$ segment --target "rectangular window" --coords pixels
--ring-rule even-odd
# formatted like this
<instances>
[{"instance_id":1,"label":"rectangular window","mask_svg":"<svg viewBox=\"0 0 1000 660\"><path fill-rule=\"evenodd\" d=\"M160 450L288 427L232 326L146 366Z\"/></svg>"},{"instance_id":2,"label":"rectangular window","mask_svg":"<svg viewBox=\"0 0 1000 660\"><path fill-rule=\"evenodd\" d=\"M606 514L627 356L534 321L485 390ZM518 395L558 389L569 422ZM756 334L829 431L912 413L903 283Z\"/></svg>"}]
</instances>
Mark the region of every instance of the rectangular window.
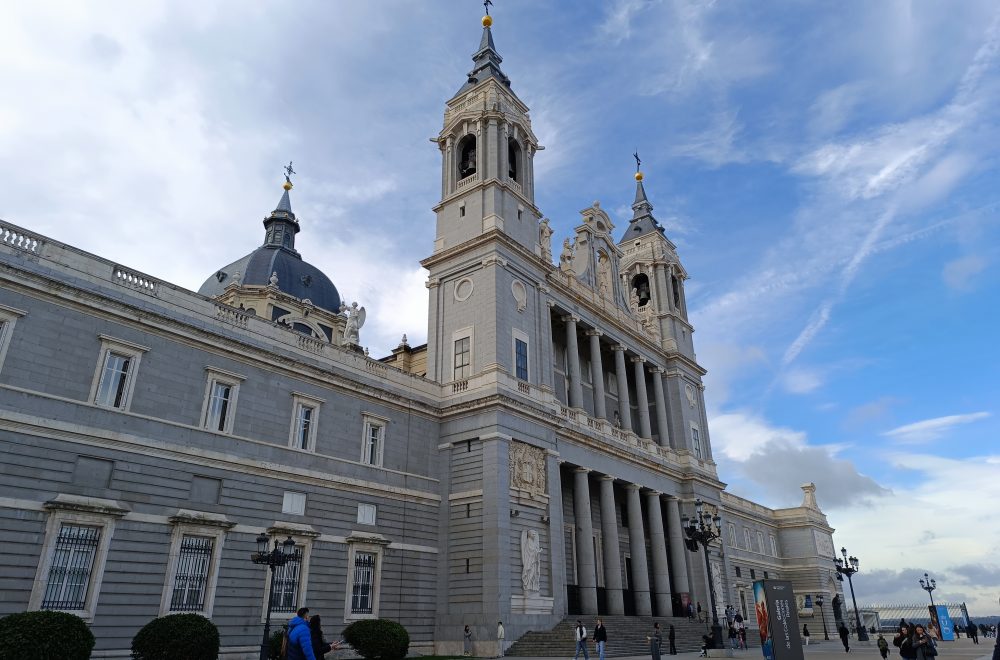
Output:
<instances>
[{"instance_id":1,"label":"rectangular window","mask_svg":"<svg viewBox=\"0 0 1000 660\"><path fill-rule=\"evenodd\" d=\"M354 557L353 578L351 597L351 614L373 614L374 608L374 588L377 557L375 553L367 552L357 552Z\"/></svg>"},{"instance_id":2,"label":"rectangular window","mask_svg":"<svg viewBox=\"0 0 1000 660\"><path fill-rule=\"evenodd\" d=\"M769 579L769 575L768 571L764 571L763 573L763 577L765 580Z\"/></svg>"},{"instance_id":3,"label":"rectangular window","mask_svg":"<svg viewBox=\"0 0 1000 660\"><path fill-rule=\"evenodd\" d=\"M746 596L744 591L740 590L739 595L742 614L745 621L748 617L748 609Z\"/></svg>"},{"instance_id":4,"label":"rectangular window","mask_svg":"<svg viewBox=\"0 0 1000 660\"><path fill-rule=\"evenodd\" d=\"M376 519L376 505L364 503L358 503L357 522L360 524L371 525L375 525Z\"/></svg>"},{"instance_id":5,"label":"rectangular window","mask_svg":"<svg viewBox=\"0 0 1000 660\"><path fill-rule=\"evenodd\" d=\"M464 337L455 341L454 348L454 380L459 380L467 378L471 375L471 337Z\"/></svg>"},{"instance_id":6,"label":"rectangular window","mask_svg":"<svg viewBox=\"0 0 1000 660\"><path fill-rule=\"evenodd\" d=\"M730 547L738 548L738 543L737 539L736 528L734 524L730 523L728 525L729 543Z\"/></svg>"},{"instance_id":7,"label":"rectangular window","mask_svg":"<svg viewBox=\"0 0 1000 660\"><path fill-rule=\"evenodd\" d=\"M766 553L763 533L761 531L757 531L757 540L758 544L757 551L762 554Z\"/></svg>"},{"instance_id":8,"label":"rectangular window","mask_svg":"<svg viewBox=\"0 0 1000 660\"><path fill-rule=\"evenodd\" d=\"M755 580L756 578L756 573L755 569L750 569L750 578L751 580Z\"/></svg>"},{"instance_id":9,"label":"rectangular window","mask_svg":"<svg viewBox=\"0 0 1000 660\"><path fill-rule=\"evenodd\" d=\"M702 448L700 440L700 432L698 427L692 425L691 429L692 451L697 459L702 459Z\"/></svg>"},{"instance_id":10,"label":"rectangular window","mask_svg":"<svg viewBox=\"0 0 1000 660\"><path fill-rule=\"evenodd\" d=\"M17 320L25 315L25 311L0 304L0 366L3 365L7 351L13 332Z\"/></svg>"},{"instance_id":11,"label":"rectangular window","mask_svg":"<svg viewBox=\"0 0 1000 660\"><path fill-rule=\"evenodd\" d=\"M292 398L293 404L291 425L289 437L289 446L293 448L308 451L315 451L316 445L317 428L321 405L325 400L294 391Z\"/></svg>"},{"instance_id":12,"label":"rectangular window","mask_svg":"<svg viewBox=\"0 0 1000 660\"><path fill-rule=\"evenodd\" d=\"M745 549L749 551L753 551L752 543L752 539L750 530L748 528L744 528L744 533Z\"/></svg>"},{"instance_id":13,"label":"rectangular window","mask_svg":"<svg viewBox=\"0 0 1000 660\"><path fill-rule=\"evenodd\" d=\"M309 406L300 403L297 407L296 424L296 444L299 449L309 449L310 443L311 431L315 409Z\"/></svg>"},{"instance_id":14,"label":"rectangular window","mask_svg":"<svg viewBox=\"0 0 1000 660\"><path fill-rule=\"evenodd\" d=\"M779 557L777 548L776 539L774 535L770 535L769 539L771 548L772 556Z\"/></svg>"},{"instance_id":15,"label":"rectangular window","mask_svg":"<svg viewBox=\"0 0 1000 660\"><path fill-rule=\"evenodd\" d=\"M89 400L99 406L124 410L129 408L136 375L142 355L149 348L104 335L97 335L101 342L101 350Z\"/></svg>"},{"instance_id":16,"label":"rectangular window","mask_svg":"<svg viewBox=\"0 0 1000 660\"><path fill-rule=\"evenodd\" d=\"M306 503L306 494L296 492L286 491L283 496L282 513L294 515L304 515Z\"/></svg>"},{"instance_id":17,"label":"rectangular window","mask_svg":"<svg viewBox=\"0 0 1000 660\"><path fill-rule=\"evenodd\" d=\"M738 578L742 577L741 568L738 566L736 566L735 569L735 574L737 578Z\"/></svg>"},{"instance_id":18,"label":"rectangular window","mask_svg":"<svg viewBox=\"0 0 1000 660\"><path fill-rule=\"evenodd\" d=\"M85 609L92 572L101 534L101 528L63 523L55 543L55 549L49 569L46 588L40 609L68 611L77 611Z\"/></svg>"},{"instance_id":19,"label":"rectangular window","mask_svg":"<svg viewBox=\"0 0 1000 660\"><path fill-rule=\"evenodd\" d=\"M119 354L109 350L105 355L101 379L95 399L95 403L102 406L117 408L123 408L129 375L129 369L131 360L129 356Z\"/></svg>"},{"instance_id":20,"label":"rectangular window","mask_svg":"<svg viewBox=\"0 0 1000 660\"><path fill-rule=\"evenodd\" d=\"M303 546L296 546L293 558L284 565L275 568L274 587L270 595L272 611L278 613L289 613L297 611L298 606L303 550Z\"/></svg>"},{"instance_id":21,"label":"rectangular window","mask_svg":"<svg viewBox=\"0 0 1000 660\"><path fill-rule=\"evenodd\" d=\"M209 375L203 407L203 427L212 431L231 434L234 421L240 382L246 377L211 367L205 367Z\"/></svg>"},{"instance_id":22,"label":"rectangular window","mask_svg":"<svg viewBox=\"0 0 1000 660\"><path fill-rule=\"evenodd\" d=\"M214 539L210 537L190 536L184 535L181 542L169 610L175 612L201 612L205 610L205 600L213 552Z\"/></svg>"},{"instance_id":23,"label":"rectangular window","mask_svg":"<svg viewBox=\"0 0 1000 660\"><path fill-rule=\"evenodd\" d=\"M618 396L618 383L617 379L616 374L612 372L607 372L607 393L613 396Z\"/></svg>"},{"instance_id":24,"label":"rectangular window","mask_svg":"<svg viewBox=\"0 0 1000 660\"><path fill-rule=\"evenodd\" d=\"M383 460L386 421L366 416L364 419L364 431L363 444L362 463L374 466L382 466Z\"/></svg>"},{"instance_id":25,"label":"rectangular window","mask_svg":"<svg viewBox=\"0 0 1000 660\"><path fill-rule=\"evenodd\" d=\"M517 379L528 381L528 346L527 342L519 338L515 338L515 374Z\"/></svg>"}]
</instances>

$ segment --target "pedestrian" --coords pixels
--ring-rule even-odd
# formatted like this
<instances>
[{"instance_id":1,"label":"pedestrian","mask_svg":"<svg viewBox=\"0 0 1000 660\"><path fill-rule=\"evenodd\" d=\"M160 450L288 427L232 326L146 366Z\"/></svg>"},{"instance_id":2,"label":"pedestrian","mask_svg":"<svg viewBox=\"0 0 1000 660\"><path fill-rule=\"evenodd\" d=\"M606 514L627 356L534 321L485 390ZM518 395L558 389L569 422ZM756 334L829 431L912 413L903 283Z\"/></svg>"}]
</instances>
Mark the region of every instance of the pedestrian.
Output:
<instances>
[{"instance_id":1,"label":"pedestrian","mask_svg":"<svg viewBox=\"0 0 1000 660\"><path fill-rule=\"evenodd\" d=\"M730 641L731 649L736 650L738 643L738 633L735 627L731 623L729 626L728 634Z\"/></svg>"},{"instance_id":2,"label":"pedestrian","mask_svg":"<svg viewBox=\"0 0 1000 660\"><path fill-rule=\"evenodd\" d=\"M887 660L889 651L888 644L883 635L879 634L878 636L877 645L883 660Z\"/></svg>"},{"instance_id":3,"label":"pedestrian","mask_svg":"<svg viewBox=\"0 0 1000 660\"><path fill-rule=\"evenodd\" d=\"M505 629L503 625L502 621L498 621L497 633L498 645L498 657L504 657L505 653Z\"/></svg>"},{"instance_id":4,"label":"pedestrian","mask_svg":"<svg viewBox=\"0 0 1000 660\"><path fill-rule=\"evenodd\" d=\"M325 660L325 654L340 648L339 642L333 643L327 643L324 638L321 626L321 617L318 615L313 615L309 617L309 625L311 642L314 655L317 660Z\"/></svg>"},{"instance_id":5,"label":"pedestrian","mask_svg":"<svg viewBox=\"0 0 1000 660\"><path fill-rule=\"evenodd\" d=\"M916 660L932 660L938 653L933 639L926 631L923 625L917 624L914 628L914 633L912 642L916 655Z\"/></svg>"},{"instance_id":6,"label":"pedestrian","mask_svg":"<svg viewBox=\"0 0 1000 660\"><path fill-rule=\"evenodd\" d=\"M698 657L707 657L707 651L712 645L712 640L707 634L702 636L702 644L700 653Z\"/></svg>"},{"instance_id":7,"label":"pedestrian","mask_svg":"<svg viewBox=\"0 0 1000 660\"><path fill-rule=\"evenodd\" d=\"M469 625L465 625L463 635L463 656L472 656L472 648L473 642L471 629L470 629Z\"/></svg>"},{"instance_id":8,"label":"pedestrian","mask_svg":"<svg viewBox=\"0 0 1000 660\"><path fill-rule=\"evenodd\" d=\"M677 655L677 651L675 642L676 638L674 625L671 624L668 632L669 650L670 655Z\"/></svg>"},{"instance_id":9,"label":"pedestrian","mask_svg":"<svg viewBox=\"0 0 1000 660\"><path fill-rule=\"evenodd\" d=\"M317 660L314 654L309 624L309 608L303 607L297 610L296 616L289 620L288 627L287 660Z\"/></svg>"},{"instance_id":10,"label":"pedestrian","mask_svg":"<svg viewBox=\"0 0 1000 660\"><path fill-rule=\"evenodd\" d=\"M599 660L605 660L605 653L607 638L606 629L601 618L597 618L594 630L594 639L599 658Z\"/></svg>"},{"instance_id":11,"label":"pedestrian","mask_svg":"<svg viewBox=\"0 0 1000 660\"><path fill-rule=\"evenodd\" d=\"M747 647L746 630L745 626L741 626L738 630L739 644L739 648L742 650L747 650L748 646Z\"/></svg>"},{"instance_id":12,"label":"pedestrian","mask_svg":"<svg viewBox=\"0 0 1000 660\"><path fill-rule=\"evenodd\" d=\"M695 613L694 604L689 602L687 606L687 614L689 619L693 621L694 619Z\"/></svg>"},{"instance_id":13,"label":"pedestrian","mask_svg":"<svg viewBox=\"0 0 1000 660\"><path fill-rule=\"evenodd\" d=\"M582 651L585 660L589 660L589 655L586 644L587 640L587 630L581 620L577 620L575 629L576 649L574 660L577 659Z\"/></svg>"},{"instance_id":14,"label":"pedestrian","mask_svg":"<svg viewBox=\"0 0 1000 660\"><path fill-rule=\"evenodd\" d=\"M803 627L802 635L805 641L805 645L808 646L809 644L810 633L809 632L806 624L804 624Z\"/></svg>"},{"instance_id":15,"label":"pedestrian","mask_svg":"<svg viewBox=\"0 0 1000 660\"><path fill-rule=\"evenodd\" d=\"M698 618L699 623L703 622L703 618L702 607L700 603L700 601L698 601L696 605L697 618Z\"/></svg>"},{"instance_id":16,"label":"pedestrian","mask_svg":"<svg viewBox=\"0 0 1000 660\"><path fill-rule=\"evenodd\" d=\"M912 636L908 624L903 623L899 628L899 631L893 641L893 645L899 649L900 655L904 660L916 660L916 651L913 647L912 642Z\"/></svg>"},{"instance_id":17,"label":"pedestrian","mask_svg":"<svg viewBox=\"0 0 1000 660\"><path fill-rule=\"evenodd\" d=\"M979 644L978 637L978 630L976 625L970 622L967 628L967 632L968 636L972 638L974 644Z\"/></svg>"},{"instance_id":18,"label":"pedestrian","mask_svg":"<svg viewBox=\"0 0 1000 660\"><path fill-rule=\"evenodd\" d=\"M662 637L659 623L654 623L654 629L652 635L646 638L650 645L650 650L651 660L660 660L661 656Z\"/></svg>"},{"instance_id":19,"label":"pedestrian","mask_svg":"<svg viewBox=\"0 0 1000 660\"><path fill-rule=\"evenodd\" d=\"M845 652L850 652L849 639L849 632L846 626L842 622L838 631L844 648Z\"/></svg>"}]
</instances>

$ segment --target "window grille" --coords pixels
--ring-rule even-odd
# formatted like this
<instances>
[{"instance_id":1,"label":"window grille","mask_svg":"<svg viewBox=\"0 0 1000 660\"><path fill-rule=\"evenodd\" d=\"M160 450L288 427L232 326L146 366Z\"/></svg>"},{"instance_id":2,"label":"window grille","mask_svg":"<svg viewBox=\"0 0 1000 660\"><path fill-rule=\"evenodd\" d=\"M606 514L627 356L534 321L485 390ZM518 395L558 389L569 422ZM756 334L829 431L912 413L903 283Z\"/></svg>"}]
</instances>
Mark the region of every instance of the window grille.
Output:
<instances>
[{"instance_id":1,"label":"window grille","mask_svg":"<svg viewBox=\"0 0 1000 660\"><path fill-rule=\"evenodd\" d=\"M101 528L63 524L60 530L49 572L47 585L41 608L48 610L76 611L84 609L96 552L100 540Z\"/></svg>"},{"instance_id":2,"label":"window grille","mask_svg":"<svg viewBox=\"0 0 1000 660\"><path fill-rule=\"evenodd\" d=\"M302 553L302 546L296 546L294 557L284 565L275 568L274 585L270 596L272 611L280 613L288 613L296 611L299 593Z\"/></svg>"},{"instance_id":3,"label":"window grille","mask_svg":"<svg viewBox=\"0 0 1000 660\"><path fill-rule=\"evenodd\" d=\"M351 610L352 614L373 614L373 595L376 561L376 554L366 552L356 552L354 563L354 576L352 594Z\"/></svg>"},{"instance_id":4,"label":"window grille","mask_svg":"<svg viewBox=\"0 0 1000 660\"><path fill-rule=\"evenodd\" d=\"M516 378L523 380L528 380L528 346L526 342L520 339L515 339L515 364Z\"/></svg>"},{"instance_id":5,"label":"window grille","mask_svg":"<svg viewBox=\"0 0 1000 660\"><path fill-rule=\"evenodd\" d=\"M209 537L184 536L181 543L170 606L170 611L188 612L199 612L204 610L206 592L213 551L213 539Z\"/></svg>"},{"instance_id":6,"label":"window grille","mask_svg":"<svg viewBox=\"0 0 1000 660\"><path fill-rule=\"evenodd\" d=\"M471 373L471 343L469 337L465 337L455 341L454 370L454 379L458 380L469 377Z\"/></svg>"},{"instance_id":7,"label":"window grille","mask_svg":"<svg viewBox=\"0 0 1000 660\"><path fill-rule=\"evenodd\" d=\"M104 367L102 371L101 379L94 402L100 405L118 408L123 407L127 390L128 374L131 361L131 357L109 351L105 355Z\"/></svg>"},{"instance_id":8,"label":"window grille","mask_svg":"<svg viewBox=\"0 0 1000 660\"><path fill-rule=\"evenodd\" d=\"M209 429L225 432L232 391L232 387L227 384L219 382L213 382L209 405L209 411L207 423Z\"/></svg>"}]
</instances>

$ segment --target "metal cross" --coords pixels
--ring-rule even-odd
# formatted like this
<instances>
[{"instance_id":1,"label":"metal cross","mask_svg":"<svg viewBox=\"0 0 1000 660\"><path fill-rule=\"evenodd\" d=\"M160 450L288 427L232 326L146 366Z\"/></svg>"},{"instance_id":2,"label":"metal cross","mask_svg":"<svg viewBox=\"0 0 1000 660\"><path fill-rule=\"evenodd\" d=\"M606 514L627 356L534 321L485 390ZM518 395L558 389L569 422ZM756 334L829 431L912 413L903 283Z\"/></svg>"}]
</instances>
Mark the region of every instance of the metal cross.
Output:
<instances>
[{"instance_id":1,"label":"metal cross","mask_svg":"<svg viewBox=\"0 0 1000 660\"><path fill-rule=\"evenodd\" d=\"M297 173L292 169L292 161L290 161L287 167L284 168L286 181L290 183L290 175Z\"/></svg>"},{"instance_id":2,"label":"metal cross","mask_svg":"<svg viewBox=\"0 0 1000 660\"><path fill-rule=\"evenodd\" d=\"M640 169L641 161L637 151L632 155L635 159L637 164L636 168L637 173Z\"/></svg>"},{"instance_id":3,"label":"metal cross","mask_svg":"<svg viewBox=\"0 0 1000 660\"><path fill-rule=\"evenodd\" d=\"M492 0L484 0L483 4L484 4L486 15L489 15L489 6L493 4Z\"/></svg>"}]
</instances>

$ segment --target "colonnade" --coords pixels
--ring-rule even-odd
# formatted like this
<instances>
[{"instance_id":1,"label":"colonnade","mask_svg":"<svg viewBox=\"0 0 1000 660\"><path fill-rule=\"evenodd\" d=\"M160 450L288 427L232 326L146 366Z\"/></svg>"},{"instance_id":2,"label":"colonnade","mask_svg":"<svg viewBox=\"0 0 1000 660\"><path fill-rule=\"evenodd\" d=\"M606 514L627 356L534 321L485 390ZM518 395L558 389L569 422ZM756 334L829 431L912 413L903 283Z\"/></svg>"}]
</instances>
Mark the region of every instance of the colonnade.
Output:
<instances>
[{"instance_id":1,"label":"colonnade","mask_svg":"<svg viewBox=\"0 0 1000 660\"><path fill-rule=\"evenodd\" d=\"M673 614L673 595L682 604L690 599L689 560L683 537L679 500L632 483L621 483L625 496L625 525L628 531L631 566L629 590L632 595L636 616L652 616L654 609L661 617ZM597 565L594 543L594 526L591 508L590 485L591 469L573 466L573 507L577 539L576 548L577 587L579 591L581 614L598 614ZM603 573L607 615L625 614L623 571L616 507L615 477L598 474L601 531L603 552ZM666 524L664 524L664 498L666 509ZM641 500L645 500L645 518Z\"/></svg>"},{"instance_id":2,"label":"colonnade","mask_svg":"<svg viewBox=\"0 0 1000 660\"><path fill-rule=\"evenodd\" d=\"M652 422L647 384L647 373L653 385L653 406L658 433L657 442L660 446L680 448L676 442L672 443L670 437L664 380L665 368L648 364L646 357L631 353L627 347L619 343L611 343L609 347L614 355L614 366L619 404L618 411L608 411L603 377L604 373L602 343L603 332L597 329L587 329L586 333L591 365L593 370L594 415L648 440L652 440ZM565 329L565 341L567 358L566 371L568 382L568 406L575 408L584 408L579 343L578 337L580 318L571 314L561 316ZM633 419L629 382L628 365L631 361L635 388L637 419ZM618 420L613 416L617 412Z\"/></svg>"}]
</instances>

